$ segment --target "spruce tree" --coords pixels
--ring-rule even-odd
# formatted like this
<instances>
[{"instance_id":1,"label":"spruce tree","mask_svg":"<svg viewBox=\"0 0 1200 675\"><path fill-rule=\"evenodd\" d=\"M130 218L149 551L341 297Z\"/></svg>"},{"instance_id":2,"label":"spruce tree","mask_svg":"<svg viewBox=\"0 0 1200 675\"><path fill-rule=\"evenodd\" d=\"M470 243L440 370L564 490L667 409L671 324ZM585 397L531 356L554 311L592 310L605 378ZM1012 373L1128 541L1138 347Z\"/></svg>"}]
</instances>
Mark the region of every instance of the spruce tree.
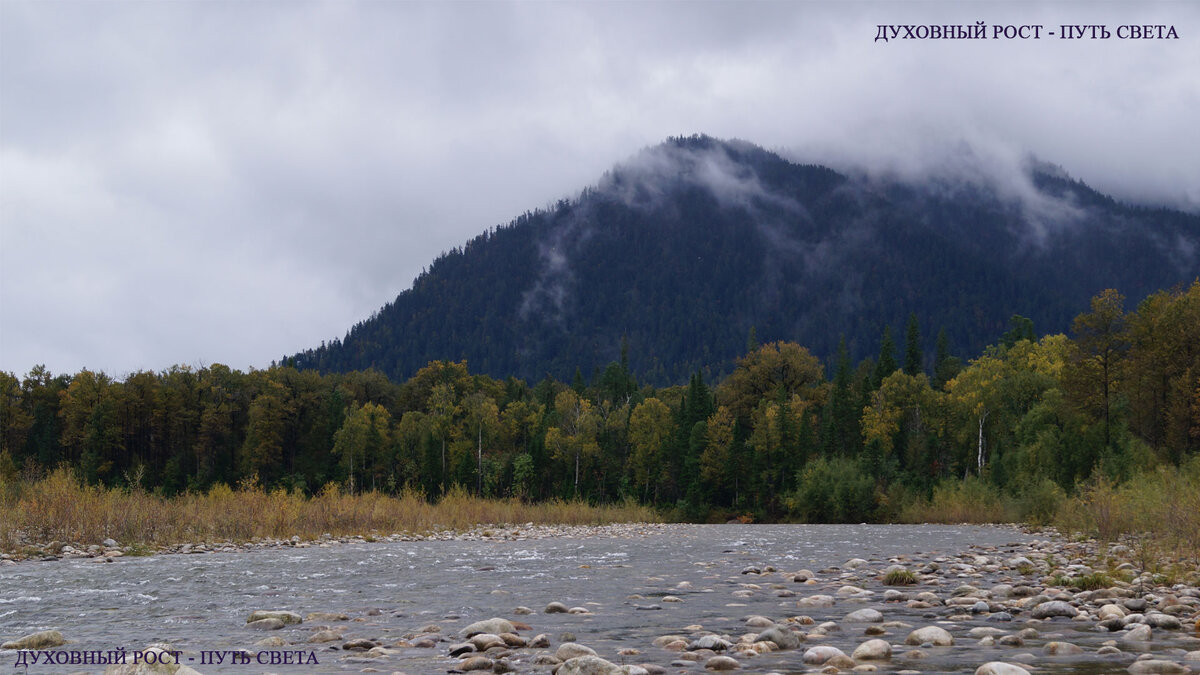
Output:
<instances>
[{"instance_id":1,"label":"spruce tree","mask_svg":"<svg viewBox=\"0 0 1200 675\"><path fill-rule=\"evenodd\" d=\"M906 341L904 371L906 374L914 376L923 371L923 358L919 328L916 314L912 313L909 318L906 330Z\"/></svg>"},{"instance_id":2,"label":"spruce tree","mask_svg":"<svg viewBox=\"0 0 1200 675\"><path fill-rule=\"evenodd\" d=\"M891 333L890 326L885 326L881 344L880 354L871 383L874 388L878 388L884 379L900 368L896 358L895 349L895 345Z\"/></svg>"}]
</instances>

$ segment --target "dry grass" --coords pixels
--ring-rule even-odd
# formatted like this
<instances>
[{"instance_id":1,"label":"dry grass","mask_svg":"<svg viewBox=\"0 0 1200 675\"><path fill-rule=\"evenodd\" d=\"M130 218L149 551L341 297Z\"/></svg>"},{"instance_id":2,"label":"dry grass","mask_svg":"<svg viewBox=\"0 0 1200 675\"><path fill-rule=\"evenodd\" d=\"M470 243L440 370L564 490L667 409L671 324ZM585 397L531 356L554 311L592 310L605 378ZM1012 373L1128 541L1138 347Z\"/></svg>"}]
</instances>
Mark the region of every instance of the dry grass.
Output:
<instances>
[{"instance_id":1,"label":"dry grass","mask_svg":"<svg viewBox=\"0 0 1200 675\"><path fill-rule=\"evenodd\" d=\"M1200 457L1194 457L1179 467L1163 466L1154 471L1146 472L1119 486L1102 479L1094 480L1060 508L1056 520L1056 524L1062 532L1079 532L1108 542L1134 536L1155 548L1155 556L1166 556L1200 562Z\"/></svg>"},{"instance_id":2,"label":"dry grass","mask_svg":"<svg viewBox=\"0 0 1200 675\"><path fill-rule=\"evenodd\" d=\"M1018 520L1015 504L1011 500L1003 498L996 488L975 477L971 477L965 481L946 481L935 487L931 499L915 501L902 506L896 518L897 522L914 523L972 523L977 524L1014 522Z\"/></svg>"},{"instance_id":3,"label":"dry grass","mask_svg":"<svg viewBox=\"0 0 1200 675\"><path fill-rule=\"evenodd\" d=\"M0 551L18 551L30 544L57 541L88 545L111 537L125 544L143 544L156 547L199 542L247 542L256 537L316 539L325 533L338 536L466 530L480 525L523 524L599 525L617 522L650 522L660 520L652 509L634 504L591 506L585 503L556 501L532 505L516 500L483 500L455 490L435 504L411 490L395 497L374 492L350 496L331 485L312 498L282 490L268 491L251 482L232 489L221 484L206 492L166 498L148 492L81 485L69 469L59 469L40 481L27 484L0 483Z\"/></svg>"}]
</instances>

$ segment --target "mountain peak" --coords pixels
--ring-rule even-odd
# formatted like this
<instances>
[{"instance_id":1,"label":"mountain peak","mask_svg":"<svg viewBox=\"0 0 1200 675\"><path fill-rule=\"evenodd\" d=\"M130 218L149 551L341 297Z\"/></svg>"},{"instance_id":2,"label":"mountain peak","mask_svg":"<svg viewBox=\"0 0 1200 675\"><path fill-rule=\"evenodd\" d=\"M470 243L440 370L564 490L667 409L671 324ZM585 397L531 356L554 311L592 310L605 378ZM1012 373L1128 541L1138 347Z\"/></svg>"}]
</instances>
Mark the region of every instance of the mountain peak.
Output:
<instances>
[{"instance_id":1,"label":"mountain peak","mask_svg":"<svg viewBox=\"0 0 1200 675\"><path fill-rule=\"evenodd\" d=\"M617 359L623 338L628 341L630 365L642 380L660 384L682 382L699 369L712 378L730 370L752 327L761 341L789 340L801 343L820 356L831 356L843 334L854 358L875 354L884 326L898 328L914 312L927 342L943 328L959 353L975 353L999 337L1014 313L1032 318L1040 331L1065 331L1077 309L1104 288L1119 288L1132 299L1200 276L1200 217L1171 211L1129 209L1071 179L1057 166L1030 163L1028 175L1005 186L974 180L871 180L792 162L749 142L698 135L671 138L617 165L575 200L529 213L439 259L414 287L332 344L296 355L298 365L334 370L374 368L404 379L431 360L469 360L473 372L538 379L549 373L566 380L579 368L586 374Z\"/></svg>"}]
</instances>

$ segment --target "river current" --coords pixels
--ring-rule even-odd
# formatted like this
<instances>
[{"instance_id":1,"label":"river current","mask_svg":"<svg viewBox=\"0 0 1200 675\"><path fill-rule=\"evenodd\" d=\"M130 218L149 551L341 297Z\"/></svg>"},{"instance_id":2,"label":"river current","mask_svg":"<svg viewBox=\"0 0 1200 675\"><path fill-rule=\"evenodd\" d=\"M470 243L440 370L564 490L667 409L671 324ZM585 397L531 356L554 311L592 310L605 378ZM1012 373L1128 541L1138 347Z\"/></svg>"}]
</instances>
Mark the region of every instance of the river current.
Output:
<instances>
[{"instance_id":1,"label":"river current","mask_svg":"<svg viewBox=\"0 0 1200 675\"><path fill-rule=\"evenodd\" d=\"M183 653L182 662L204 673L351 672L373 667L382 672L445 673L460 662L447 656L448 641L432 649L407 648L374 664L339 648L343 641L314 645L305 642L319 626L309 622L266 633L244 627L254 609L345 613L351 620L323 624L350 638L364 637L389 645L434 623L449 637L470 622L497 616L529 623L525 637L545 632L556 647L565 632L613 662L669 664L673 655L650 645L656 636L702 629L733 636L745 633L744 617L761 614L778 621L800 614L836 621L857 608L876 607L888 618L918 625L935 624L935 616L879 599L841 600L831 609L798 608L795 601L806 594L833 592L843 571L830 570L852 558L864 558L879 570L895 555L926 560L956 555L974 545L998 547L998 555L1030 537L1011 527L863 525L672 525L625 537L550 538L513 541L444 541L384 542L118 559L109 565L78 558L0 567L0 638L11 639L40 630L56 629L70 641L59 650L138 650L153 642L167 643ZM881 673L914 667L923 672L970 672L987 658L972 652L974 640L962 639L916 664L879 663ZM303 665L215 664L208 654L238 650L303 651ZM793 584L795 597L779 591L778 580L742 574L746 568L769 566L785 571L812 570L823 583L819 589ZM746 663L749 672L804 672L803 649L768 653ZM551 601L588 609L591 614L543 614L542 609ZM848 653L864 639L860 625L834 643ZM274 634L292 643L285 647L255 647L255 641ZM87 668L37 665L30 672L76 672ZM0 652L0 668L14 672L15 651ZM633 647L641 655L620 658L617 651ZM902 644L905 632L894 630L888 641ZM533 615L514 615L517 606L533 608ZM1057 672L1089 672L1072 666Z\"/></svg>"}]
</instances>

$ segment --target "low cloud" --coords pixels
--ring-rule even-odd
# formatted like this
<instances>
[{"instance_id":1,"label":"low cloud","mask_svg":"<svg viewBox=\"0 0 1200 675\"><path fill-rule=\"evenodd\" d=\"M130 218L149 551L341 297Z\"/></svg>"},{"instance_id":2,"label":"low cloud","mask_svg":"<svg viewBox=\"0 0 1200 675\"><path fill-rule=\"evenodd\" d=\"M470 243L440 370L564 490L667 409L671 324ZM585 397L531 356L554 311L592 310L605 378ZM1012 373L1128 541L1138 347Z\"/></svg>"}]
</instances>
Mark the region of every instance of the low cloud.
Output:
<instances>
[{"instance_id":1,"label":"low cloud","mask_svg":"<svg viewBox=\"0 0 1200 675\"><path fill-rule=\"evenodd\" d=\"M1187 144L1200 102L1200 6L1184 4L738 3L547 4L301 3L288 4L3 2L0 10L0 369L22 372L42 361L56 372L100 367L113 373L211 361L255 367L337 336L402 291L435 256L529 209L573 195L638 148L696 132L753 142L801 161L875 175L943 174L964 145L1008 176L1013 197L1029 196L1017 170L1030 154L1062 166L1072 175L1120 199L1200 210L1200 160ZM1174 24L1180 40L874 41L876 24L877 23ZM717 157L697 170L725 203L759 199L753 177L726 171ZM1028 201L1033 214L1054 223L1060 205Z\"/></svg>"}]
</instances>

